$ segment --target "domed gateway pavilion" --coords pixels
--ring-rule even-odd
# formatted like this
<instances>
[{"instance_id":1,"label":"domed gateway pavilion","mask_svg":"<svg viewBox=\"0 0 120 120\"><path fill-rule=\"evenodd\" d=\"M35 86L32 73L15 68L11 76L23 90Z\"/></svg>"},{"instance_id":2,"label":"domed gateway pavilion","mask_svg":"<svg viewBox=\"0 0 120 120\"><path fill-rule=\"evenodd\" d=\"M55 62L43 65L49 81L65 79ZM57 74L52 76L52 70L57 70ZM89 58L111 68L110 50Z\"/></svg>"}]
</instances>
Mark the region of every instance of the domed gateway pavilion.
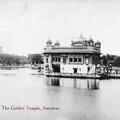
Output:
<instances>
[{"instance_id":1,"label":"domed gateway pavilion","mask_svg":"<svg viewBox=\"0 0 120 120\"><path fill-rule=\"evenodd\" d=\"M76 41L72 41L71 46L69 47L64 47L60 46L59 40L53 45L51 40L49 39L46 44L46 47L44 49L44 69L45 73L71 73L75 74L80 73L85 73L87 74L92 73L90 74L95 73L95 65L99 64L100 58L101 43L99 42L94 42L92 38L90 37L88 40L81 35Z\"/></svg>"}]
</instances>

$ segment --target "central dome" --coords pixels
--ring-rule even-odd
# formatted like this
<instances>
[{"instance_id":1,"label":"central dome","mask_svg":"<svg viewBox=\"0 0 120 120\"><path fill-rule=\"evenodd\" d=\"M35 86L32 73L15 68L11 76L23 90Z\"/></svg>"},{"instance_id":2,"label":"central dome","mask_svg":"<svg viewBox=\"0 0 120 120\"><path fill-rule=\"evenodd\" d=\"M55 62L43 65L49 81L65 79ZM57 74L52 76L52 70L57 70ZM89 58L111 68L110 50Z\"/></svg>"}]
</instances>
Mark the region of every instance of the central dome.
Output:
<instances>
[{"instance_id":1,"label":"central dome","mask_svg":"<svg viewBox=\"0 0 120 120\"><path fill-rule=\"evenodd\" d=\"M77 41L72 41L72 44L70 45L75 46L80 46L88 44L87 43L87 42L86 38L81 35L82 36L78 37Z\"/></svg>"},{"instance_id":2,"label":"central dome","mask_svg":"<svg viewBox=\"0 0 120 120\"><path fill-rule=\"evenodd\" d=\"M86 38L81 35L80 36L78 39L80 41L86 41Z\"/></svg>"}]
</instances>

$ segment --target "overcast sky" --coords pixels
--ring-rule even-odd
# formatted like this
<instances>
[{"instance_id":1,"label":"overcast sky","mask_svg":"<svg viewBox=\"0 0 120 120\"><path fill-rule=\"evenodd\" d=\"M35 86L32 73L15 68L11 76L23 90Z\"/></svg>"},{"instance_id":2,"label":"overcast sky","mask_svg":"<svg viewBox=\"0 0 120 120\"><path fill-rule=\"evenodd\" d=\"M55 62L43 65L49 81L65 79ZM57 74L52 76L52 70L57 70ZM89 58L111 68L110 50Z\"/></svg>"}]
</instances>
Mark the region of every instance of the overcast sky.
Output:
<instances>
[{"instance_id":1,"label":"overcast sky","mask_svg":"<svg viewBox=\"0 0 120 120\"><path fill-rule=\"evenodd\" d=\"M71 40L73 40L80 36L81 32L85 38L89 38L90 35L95 41L99 40L102 44L101 52L105 54L107 53L112 54L120 55L120 0L0 0L0 46L2 46L4 52L9 53L21 55L25 55L29 53L41 53L46 44L47 39L50 37L54 44L58 39L62 46L68 46L71 44Z\"/></svg>"}]
</instances>

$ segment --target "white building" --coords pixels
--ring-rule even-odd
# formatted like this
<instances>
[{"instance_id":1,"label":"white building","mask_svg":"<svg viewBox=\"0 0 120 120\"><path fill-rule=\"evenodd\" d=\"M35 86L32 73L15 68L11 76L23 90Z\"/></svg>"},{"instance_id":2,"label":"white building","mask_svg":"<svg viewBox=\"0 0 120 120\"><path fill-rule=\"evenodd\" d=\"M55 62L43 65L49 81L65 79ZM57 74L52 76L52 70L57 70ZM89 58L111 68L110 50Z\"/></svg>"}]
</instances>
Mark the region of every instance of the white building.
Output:
<instances>
[{"instance_id":1,"label":"white building","mask_svg":"<svg viewBox=\"0 0 120 120\"><path fill-rule=\"evenodd\" d=\"M101 43L99 42L94 43L93 39L91 38L88 40L81 35L81 37L76 41L72 41L72 43L70 47L61 47L59 42L57 41L53 46L51 40L48 40L46 44L46 46L44 50L44 68L45 72L49 72L72 73L95 73L95 65L99 64L100 52L101 47Z\"/></svg>"}]
</instances>

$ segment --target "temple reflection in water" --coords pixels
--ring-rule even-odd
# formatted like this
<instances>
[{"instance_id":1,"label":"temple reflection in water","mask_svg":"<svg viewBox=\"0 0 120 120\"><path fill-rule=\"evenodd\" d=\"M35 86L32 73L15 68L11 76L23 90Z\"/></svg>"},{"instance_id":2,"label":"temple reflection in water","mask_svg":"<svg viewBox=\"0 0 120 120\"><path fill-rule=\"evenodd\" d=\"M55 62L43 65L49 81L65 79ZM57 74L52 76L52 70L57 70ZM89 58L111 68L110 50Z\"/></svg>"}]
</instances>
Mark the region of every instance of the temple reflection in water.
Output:
<instances>
[{"instance_id":1,"label":"temple reflection in water","mask_svg":"<svg viewBox=\"0 0 120 120\"><path fill-rule=\"evenodd\" d=\"M84 79L85 80L73 78L72 80L72 78L68 78L64 79L65 78L51 77L46 77L46 84L48 85L55 86L59 86L70 87L84 89L82 88L91 89L99 89L100 85L99 81L100 82L101 81L94 79L92 80L90 79L91 80L87 79L86 80Z\"/></svg>"}]
</instances>

